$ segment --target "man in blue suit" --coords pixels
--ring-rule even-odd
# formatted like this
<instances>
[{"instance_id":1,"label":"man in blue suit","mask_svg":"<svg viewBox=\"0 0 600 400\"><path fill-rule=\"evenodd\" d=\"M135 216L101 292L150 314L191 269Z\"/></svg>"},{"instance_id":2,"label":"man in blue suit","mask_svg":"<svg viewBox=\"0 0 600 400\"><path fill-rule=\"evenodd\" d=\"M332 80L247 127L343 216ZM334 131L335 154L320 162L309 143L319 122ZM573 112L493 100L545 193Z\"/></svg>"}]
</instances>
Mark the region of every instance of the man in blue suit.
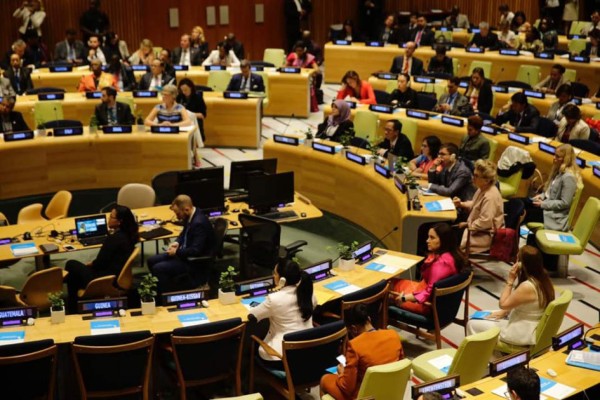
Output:
<instances>
[{"instance_id":1,"label":"man in blue suit","mask_svg":"<svg viewBox=\"0 0 600 400\"><path fill-rule=\"evenodd\" d=\"M185 289L176 287L173 281L175 277L189 273L192 276L205 276L202 282L194 282L200 284L207 284L208 271L194 271L195 266L194 262L196 258L211 255L214 250L216 239L212 225L202 211L194 206L190 197L186 195L178 195L173 201L170 207L178 219L183 222L183 230L175 241L171 243L166 253L151 256L148 260L148 266L153 275L158 278L158 288L160 292Z\"/></svg>"},{"instance_id":2,"label":"man in blue suit","mask_svg":"<svg viewBox=\"0 0 600 400\"><path fill-rule=\"evenodd\" d=\"M251 73L251 65L249 61L243 60L240 65L241 69L241 73L235 74L231 79L227 88L227 91L235 91L258 92L265 92L265 88L262 77L258 74Z\"/></svg>"}]
</instances>

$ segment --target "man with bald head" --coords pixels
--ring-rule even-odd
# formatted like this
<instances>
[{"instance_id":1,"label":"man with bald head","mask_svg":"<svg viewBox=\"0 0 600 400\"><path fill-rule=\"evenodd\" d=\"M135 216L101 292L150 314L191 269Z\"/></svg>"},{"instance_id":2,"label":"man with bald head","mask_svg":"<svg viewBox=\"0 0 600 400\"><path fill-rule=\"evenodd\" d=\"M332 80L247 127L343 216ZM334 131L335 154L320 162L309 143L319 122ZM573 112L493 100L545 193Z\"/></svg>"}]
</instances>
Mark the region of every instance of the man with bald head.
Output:
<instances>
[{"instance_id":1,"label":"man with bald head","mask_svg":"<svg viewBox=\"0 0 600 400\"><path fill-rule=\"evenodd\" d=\"M413 57L415 51L417 46L415 42L410 41L405 44L405 52L403 56L398 56L394 58L390 70L393 73L406 73L412 76L415 75L423 75L423 63L420 59Z\"/></svg>"},{"instance_id":2,"label":"man with bald head","mask_svg":"<svg viewBox=\"0 0 600 400\"><path fill-rule=\"evenodd\" d=\"M172 65L181 65L194 66L199 65L203 62L202 56L199 49L191 46L190 35L186 34L182 34L180 41L180 47L173 49L172 54Z\"/></svg>"},{"instance_id":3,"label":"man with bald head","mask_svg":"<svg viewBox=\"0 0 600 400\"><path fill-rule=\"evenodd\" d=\"M216 241L214 231L210 222L200 209L195 208L190 197L182 194L177 196L173 201L170 208L178 219L183 223L183 229L178 237L169 247L165 253L152 256L148 260L148 266L153 275L158 278L158 290L161 292L191 289L191 286L206 285L208 280L208 271L198 269L201 267L194 262L198 257L208 256L213 253ZM174 278L188 274L197 282L190 283L189 279L179 280Z\"/></svg>"}]
</instances>

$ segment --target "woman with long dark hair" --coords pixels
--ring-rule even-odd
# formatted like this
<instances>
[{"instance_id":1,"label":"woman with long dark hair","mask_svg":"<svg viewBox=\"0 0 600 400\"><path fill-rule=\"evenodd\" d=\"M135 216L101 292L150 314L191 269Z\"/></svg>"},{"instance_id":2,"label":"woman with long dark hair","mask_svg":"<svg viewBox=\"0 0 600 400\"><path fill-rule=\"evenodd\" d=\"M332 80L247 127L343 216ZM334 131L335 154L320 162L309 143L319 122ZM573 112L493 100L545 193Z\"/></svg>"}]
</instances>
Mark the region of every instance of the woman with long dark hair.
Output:
<instances>
[{"instance_id":1,"label":"woman with long dark hair","mask_svg":"<svg viewBox=\"0 0 600 400\"><path fill-rule=\"evenodd\" d=\"M465 94L473 108L474 111L483 113L490 114L493 103L493 96L491 84L486 81L484 70L479 67L475 67L472 72L470 81Z\"/></svg>"},{"instance_id":2,"label":"woman with long dark hair","mask_svg":"<svg viewBox=\"0 0 600 400\"><path fill-rule=\"evenodd\" d=\"M520 249L516 262L509 272L507 281L502 290L499 301L500 310L493 311L483 319L471 319L467 325L467 333L470 335L487 330L494 326L501 328L500 339L504 342L516 345L523 346L535 344L536 340L536 328L547 306L555 297L553 285L543 265L542 253L534 247L526 245Z\"/></svg>"},{"instance_id":3,"label":"woman with long dark hair","mask_svg":"<svg viewBox=\"0 0 600 400\"><path fill-rule=\"evenodd\" d=\"M410 174L421 179L427 179L429 169L434 168L435 171L434 161L438 158L438 153L442 144L440 140L437 136L428 136L423 139L421 147L421 154L409 162Z\"/></svg>"},{"instance_id":4,"label":"woman with long dark hair","mask_svg":"<svg viewBox=\"0 0 600 400\"><path fill-rule=\"evenodd\" d=\"M99 277L111 275L118 276L139 240L138 225L132 212L128 207L118 205L113 208L108 219L108 227L113 231L108 236L100 249L96 258L88 264L84 264L76 260L69 260L66 264L65 270L69 272L66 278L69 296L69 309L74 312L77 302L77 291L86 287L89 282Z\"/></svg>"},{"instance_id":5,"label":"woman with long dark hair","mask_svg":"<svg viewBox=\"0 0 600 400\"><path fill-rule=\"evenodd\" d=\"M342 87L338 92L336 98L342 100L346 99L363 104L376 104L376 98L371 84L366 81L361 80L357 72L352 70L346 72L342 79Z\"/></svg>"},{"instance_id":6,"label":"woman with long dark hair","mask_svg":"<svg viewBox=\"0 0 600 400\"><path fill-rule=\"evenodd\" d=\"M268 317L270 324L269 331L263 341L281 354L283 337L288 333L311 328L313 311L317 303L316 298L313 294L313 284L308 274L302 270L296 262L289 260L282 260L275 268L273 272L275 284L282 289L268 295L263 303L252 309L248 317L259 321ZM281 361L267 354L261 347L258 353L264 361L274 362L274 367L282 367Z\"/></svg>"},{"instance_id":7,"label":"woman with long dark hair","mask_svg":"<svg viewBox=\"0 0 600 400\"><path fill-rule=\"evenodd\" d=\"M469 266L468 260L458 247L453 230L447 223L438 223L431 228L428 233L427 246L429 254L420 268L422 278L420 282L402 279L392 282L392 297L395 304L401 308L418 314L427 315L431 314L431 306L424 304L430 300L434 284L438 281L465 271Z\"/></svg>"},{"instance_id":8,"label":"woman with long dark hair","mask_svg":"<svg viewBox=\"0 0 600 400\"><path fill-rule=\"evenodd\" d=\"M128 66L123 63L116 54L113 54L109 60L108 68L108 72L113 75L115 81L120 91L131 91L136 89L137 85L132 69Z\"/></svg>"}]
</instances>

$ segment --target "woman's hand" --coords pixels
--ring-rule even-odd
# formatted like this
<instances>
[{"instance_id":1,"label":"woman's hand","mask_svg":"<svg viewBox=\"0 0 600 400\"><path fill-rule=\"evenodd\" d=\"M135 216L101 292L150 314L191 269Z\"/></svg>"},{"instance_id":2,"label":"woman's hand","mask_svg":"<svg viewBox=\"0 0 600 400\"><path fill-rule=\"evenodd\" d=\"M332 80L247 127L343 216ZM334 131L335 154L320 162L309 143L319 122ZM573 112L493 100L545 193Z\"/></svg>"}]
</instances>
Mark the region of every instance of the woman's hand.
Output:
<instances>
[{"instance_id":1,"label":"woman's hand","mask_svg":"<svg viewBox=\"0 0 600 400\"><path fill-rule=\"evenodd\" d=\"M342 375L344 372L344 366L342 364L338 364L337 368L337 372L338 376Z\"/></svg>"},{"instance_id":2,"label":"woman's hand","mask_svg":"<svg viewBox=\"0 0 600 400\"><path fill-rule=\"evenodd\" d=\"M516 279L520 270L521 266L521 264L520 262L516 262L512 267L509 272L507 284L508 284L512 285Z\"/></svg>"},{"instance_id":3,"label":"woman's hand","mask_svg":"<svg viewBox=\"0 0 600 400\"><path fill-rule=\"evenodd\" d=\"M485 317L485 319L492 320L497 320L505 318L508 315L509 311L505 310L498 310L491 313L491 314Z\"/></svg>"}]
</instances>

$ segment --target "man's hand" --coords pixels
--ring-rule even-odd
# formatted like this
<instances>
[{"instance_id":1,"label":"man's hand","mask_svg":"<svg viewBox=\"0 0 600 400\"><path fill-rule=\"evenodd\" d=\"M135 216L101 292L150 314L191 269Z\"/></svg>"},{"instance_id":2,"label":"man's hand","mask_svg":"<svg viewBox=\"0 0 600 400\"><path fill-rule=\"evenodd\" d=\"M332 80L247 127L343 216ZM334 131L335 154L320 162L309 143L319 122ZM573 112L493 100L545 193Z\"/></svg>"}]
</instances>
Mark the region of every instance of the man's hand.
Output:
<instances>
[{"instance_id":1,"label":"man's hand","mask_svg":"<svg viewBox=\"0 0 600 400\"><path fill-rule=\"evenodd\" d=\"M175 256L177 250L179 246L179 243L177 242L172 242L167 250L167 254L170 256Z\"/></svg>"}]
</instances>

